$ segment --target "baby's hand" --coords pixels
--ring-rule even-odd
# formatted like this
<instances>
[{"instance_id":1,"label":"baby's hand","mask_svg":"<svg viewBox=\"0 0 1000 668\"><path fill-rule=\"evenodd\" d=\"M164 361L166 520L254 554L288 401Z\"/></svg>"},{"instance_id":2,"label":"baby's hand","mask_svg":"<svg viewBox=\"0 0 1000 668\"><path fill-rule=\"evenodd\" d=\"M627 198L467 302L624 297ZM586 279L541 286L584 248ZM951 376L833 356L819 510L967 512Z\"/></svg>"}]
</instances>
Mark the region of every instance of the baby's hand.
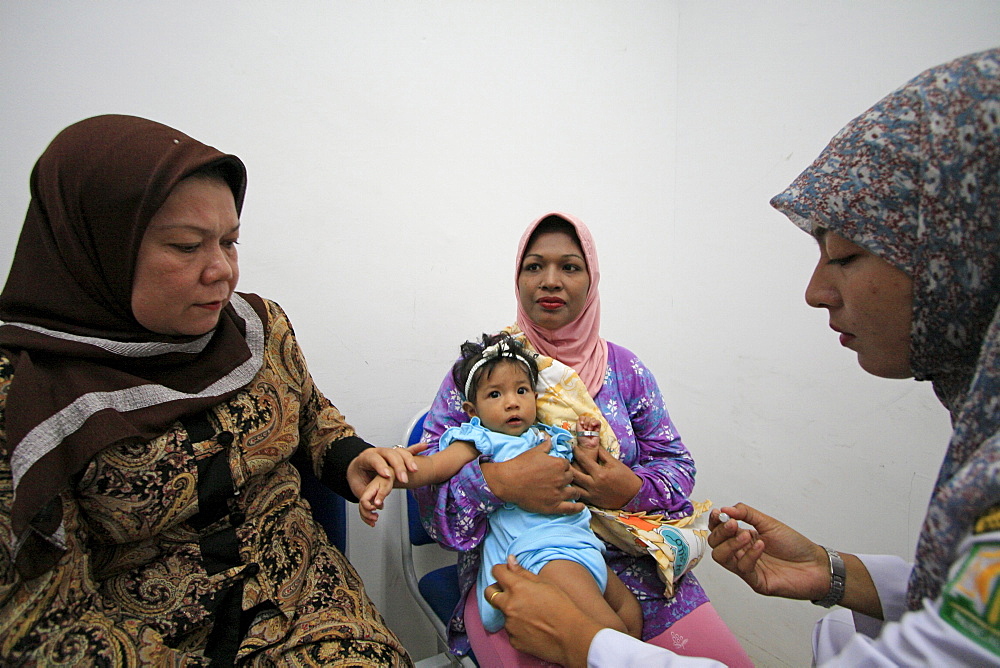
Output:
<instances>
[{"instance_id":1,"label":"baby's hand","mask_svg":"<svg viewBox=\"0 0 1000 668\"><path fill-rule=\"evenodd\" d=\"M353 494L359 498L374 478L379 476L389 478L395 477L405 483L408 478L407 471L417 471L417 466L412 457L427 448L427 444L418 444L405 448L399 446L389 447L378 447L366 448L351 461L347 471L347 480Z\"/></svg>"},{"instance_id":2,"label":"baby's hand","mask_svg":"<svg viewBox=\"0 0 1000 668\"><path fill-rule=\"evenodd\" d=\"M577 433L577 444L583 447L598 447L600 442L598 434L587 436L580 435L580 432L599 432L601 428L601 421L594 417L589 415L581 415L578 420L576 425Z\"/></svg>"},{"instance_id":3,"label":"baby's hand","mask_svg":"<svg viewBox=\"0 0 1000 668\"><path fill-rule=\"evenodd\" d=\"M378 519L378 511L384 507L384 500L393 489L394 476L388 478L379 476L370 481L364 490L359 496L358 506L360 515L363 521L370 526L374 527Z\"/></svg>"}]
</instances>

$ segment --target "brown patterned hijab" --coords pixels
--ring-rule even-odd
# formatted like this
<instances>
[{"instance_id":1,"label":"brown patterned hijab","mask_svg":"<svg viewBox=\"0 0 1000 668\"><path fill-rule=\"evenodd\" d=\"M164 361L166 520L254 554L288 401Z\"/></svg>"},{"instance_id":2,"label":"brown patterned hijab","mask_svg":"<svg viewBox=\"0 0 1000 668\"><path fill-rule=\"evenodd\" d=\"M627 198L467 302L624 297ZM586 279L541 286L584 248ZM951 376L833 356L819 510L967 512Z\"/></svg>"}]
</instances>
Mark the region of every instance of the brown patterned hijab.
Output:
<instances>
[{"instance_id":1,"label":"brown patterned hijab","mask_svg":"<svg viewBox=\"0 0 1000 668\"><path fill-rule=\"evenodd\" d=\"M1000 48L961 58L924 72L848 124L805 172L771 203L809 233L818 225L836 232L898 267L913 279L913 320L911 330L911 367L916 379L931 380L938 396L951 413L954 429L932 496L918 543L908 594L910 609L918 609L924 599L938 596L958 546L978 516L1000 500Z\"/></svg>"},{"instance_id":2,"label":"brown patterned hijab","mask_svg":"<svg viewBox=\"0 0 1000 668\"><path fill-rule=\"evenodd\" d=\"M261 366L266 313L259 296L234 294L214 330L200 337L172 337L152 333L141 326L131 313L132 279L142 238L152 217L180 181L200 168L218 167L233 192L238 213L242 207L246 178L243 162L161 124L134 116L108 115L86 119L63 130L40 157L30 178L31 199L6 284L0 296L0 345L15 368L4 411L7 443L2 455L10 461L14 484L13 518L15 563L26 578L50 569L64 545L58 497L95 454L110 445L154 437L181 416L209 408L250 382Z\"/></svg>"}]
</instances>

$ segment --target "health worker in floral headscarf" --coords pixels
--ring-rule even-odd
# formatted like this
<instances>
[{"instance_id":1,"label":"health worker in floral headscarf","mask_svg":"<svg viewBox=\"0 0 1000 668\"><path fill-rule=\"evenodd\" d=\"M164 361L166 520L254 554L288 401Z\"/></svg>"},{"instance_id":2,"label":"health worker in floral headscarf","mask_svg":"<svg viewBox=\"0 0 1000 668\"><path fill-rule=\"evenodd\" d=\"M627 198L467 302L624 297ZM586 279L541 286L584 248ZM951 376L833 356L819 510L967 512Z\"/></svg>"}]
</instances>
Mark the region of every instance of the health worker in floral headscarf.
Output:
<instances>
[{"instance_id":1,"label":"health worker in floral headscarf","mask_svg":"<svg viewBox=\"0 0 1000 668\"><path fill-rule=\"evenodd\" d=\"M771 203L819 242L820 260L805 295L809 305L829 311L830 326L867 372L883 377L928 380L951 415L954 430L931 497L912 565L897 557L838 554L812 542L771 518L745 505L721 509L733 519L716 527L714 559L742 577L759 593L814 600L825 606L840 605L855 613L821 621L815 637L816 658L856 665L884 662L899 665L983 665L1000 662L1000 237L1000 49L967 56L925 72L847 125L808 169ZM739 519L756 527L757 536L736 527Z\"/></svg>"}]
</instances>

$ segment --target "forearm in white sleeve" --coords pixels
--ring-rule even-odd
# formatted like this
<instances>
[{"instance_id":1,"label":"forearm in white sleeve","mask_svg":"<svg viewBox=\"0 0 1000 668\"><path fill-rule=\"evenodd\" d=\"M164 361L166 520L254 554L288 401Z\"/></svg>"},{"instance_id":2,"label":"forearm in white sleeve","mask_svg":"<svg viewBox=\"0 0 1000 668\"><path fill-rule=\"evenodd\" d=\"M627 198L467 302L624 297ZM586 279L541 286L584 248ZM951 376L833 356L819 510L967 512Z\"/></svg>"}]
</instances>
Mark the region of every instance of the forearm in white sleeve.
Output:
<instances>
[{"instance_id":1,"label":"forearm in white sleeve","mask_svg":"<svg viewBox=\"0 0 1000 668\"><path fill-rule=\"evenodd\" d=\"M912 570L912 564L895 555L856 555L866 568L875 585L881 606L883 619L879 620L860 613L852 613L857 631L873 638L879 635L885 623L899 621L907 611L906 602L906 593L909 577Z\"/></svg>"},{"instance_id":2,"label":"forearm in white sleeve","mask_svg":"<svg viewBox=\"0 0 1000 668\"><path fill-rule=\"evenodd\" d=\"M875 562L872 573L881 597L885 591L884 608L887 620L875 639L856 633L838 655L822 663L822 667L845 666L895 666L904 665L969 666L1000 665L1000 624L997 619L1000 608L1000 530L969 537L961 544L941 596L934 601L926 600L922 609L898 616L900 571L886 581Z\"/></svg>"}]
</instances>

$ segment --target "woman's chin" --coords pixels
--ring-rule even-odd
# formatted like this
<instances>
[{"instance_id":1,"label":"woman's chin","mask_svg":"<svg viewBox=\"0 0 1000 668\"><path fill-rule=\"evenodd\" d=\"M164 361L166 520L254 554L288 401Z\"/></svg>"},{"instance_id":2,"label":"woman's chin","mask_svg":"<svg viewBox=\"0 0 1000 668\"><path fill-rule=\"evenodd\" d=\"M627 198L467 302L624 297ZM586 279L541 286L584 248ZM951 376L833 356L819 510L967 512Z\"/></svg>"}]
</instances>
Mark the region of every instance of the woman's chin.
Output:
<instances>
[{"instance_id":1,"label":"woman's chin","mask_svg":"<svg viewBox=\"0 0 1000 668\"><path fill-rule=\"evenodd\" d=\"M542 328L549 330L557 330L569 323L570 320L565 313L557 312L543 312L541 313L531 314L531 319L534 324Z\"/></svg>"},{"instance_id":2,"label":"woman's chin","mask_svg":"<svg viewBox=\"0 0 1000 668\"><path fill-rule=\"evenodd\" d=\"M861 368L868 373L877 377L889 379L908 379L914 376L909 364L909 360L903 361L890 359L886 356L872 355L866 355L858 352L858 363Z\"/></svg>"}]
</instances>

